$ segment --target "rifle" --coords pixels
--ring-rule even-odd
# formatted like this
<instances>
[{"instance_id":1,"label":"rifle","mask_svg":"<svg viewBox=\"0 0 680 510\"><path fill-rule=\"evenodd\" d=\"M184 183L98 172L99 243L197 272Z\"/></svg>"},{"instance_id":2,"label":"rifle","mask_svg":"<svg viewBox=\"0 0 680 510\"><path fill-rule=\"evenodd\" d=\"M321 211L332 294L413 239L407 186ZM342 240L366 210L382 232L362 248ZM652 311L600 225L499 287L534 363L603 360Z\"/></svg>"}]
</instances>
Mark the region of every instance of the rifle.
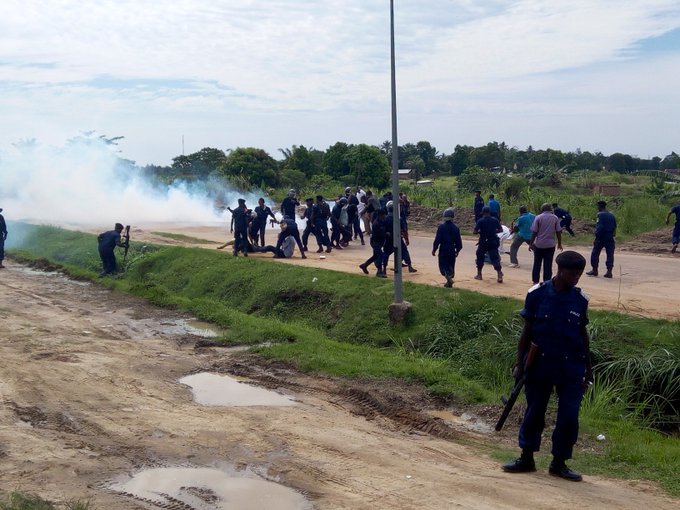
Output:
<instances>
[{"instance_id":1,"label":"rifle","mask_svg":"<svg viewBox=\"0 0 680 510\"><path fill-rule=\"evenodd\" d=\"M501 430L513 407L526 381L527 377L528 369L532 366L537 353L538 353L538 346L532 342L525 361L523 373L516 381L508 398L501 396L501 400L505 406L501 415L496 424L495 428L496 432Z\"/></svg>"},{"instance_id":2,"label":"rifle","mask_svg":"<svg viewBox=\"0 0 680 510\"><path fill-rule=\"evenodd\" d=\"M129 250L130 236L130 225L127 225L125 228L123 237L125 238L125 243L123 244L124 250L124 256L123 261L125 261Z\"/></svg>"}]
</instances>

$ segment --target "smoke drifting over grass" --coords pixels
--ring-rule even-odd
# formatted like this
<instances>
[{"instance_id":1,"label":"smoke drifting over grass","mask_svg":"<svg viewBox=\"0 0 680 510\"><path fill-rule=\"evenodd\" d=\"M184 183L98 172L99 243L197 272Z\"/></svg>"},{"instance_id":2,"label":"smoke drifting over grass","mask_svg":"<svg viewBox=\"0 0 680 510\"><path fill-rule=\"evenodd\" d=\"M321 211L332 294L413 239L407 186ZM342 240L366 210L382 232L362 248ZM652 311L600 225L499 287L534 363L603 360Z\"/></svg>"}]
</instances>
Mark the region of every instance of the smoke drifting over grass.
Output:
<instances>
[{"instance_id":1,"label":"smoke drifting over grass","mask_svg":"<svg viewBox=\"0 0 680 510\"><path fill-rule=\"evenodd\" d=\"M70 140L62 147L43 146L33 141L22 142L0 152L0 204L7 219L53 224L74 224L88 226L112 227L115 222L138 225L169 222L211 224L228 222L231 218L228 212L215 208L214 203L216 196L227 205L236 206L237 198L245 197L251 207L257 199L256 195L240 193L225 186L224 182L176 182L170 186L153 183L145 179L140 168L119 156L116 145L102 137L84 135Z\"/></svg>"}]
</instances>

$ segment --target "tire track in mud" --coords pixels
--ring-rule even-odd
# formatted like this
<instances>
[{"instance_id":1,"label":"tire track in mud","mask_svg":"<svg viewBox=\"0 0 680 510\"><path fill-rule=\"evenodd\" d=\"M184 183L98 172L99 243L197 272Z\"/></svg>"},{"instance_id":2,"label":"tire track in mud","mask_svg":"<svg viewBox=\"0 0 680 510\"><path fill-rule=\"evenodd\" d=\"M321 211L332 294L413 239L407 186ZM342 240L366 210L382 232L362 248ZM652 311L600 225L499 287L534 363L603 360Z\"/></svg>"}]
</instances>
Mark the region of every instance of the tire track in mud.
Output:
<instances>
[{"instance_id":1,"label":"tire track in mud","mask_svg":"<svg viewBox=\"0 0 680 510\"><path fill-rule=\"evenodd\" d=\"M418 410L394 393L386 397L344 381L338 382L328 378L309 378L296 374L288 368L262 367L257 364L261 359L254 356L247 356L248 362L237 360L213 364L208 370L227 373L235 376L247 378L268 389L284 388L296 392L320 396L333 404L369 420L373 420L379 417L387 420L406 433L424 434L447 440L460 439L465 433L447 424L443 419L431 416ZM295 380L302 378L302 382Z\"/></svg>"}]
</instances>

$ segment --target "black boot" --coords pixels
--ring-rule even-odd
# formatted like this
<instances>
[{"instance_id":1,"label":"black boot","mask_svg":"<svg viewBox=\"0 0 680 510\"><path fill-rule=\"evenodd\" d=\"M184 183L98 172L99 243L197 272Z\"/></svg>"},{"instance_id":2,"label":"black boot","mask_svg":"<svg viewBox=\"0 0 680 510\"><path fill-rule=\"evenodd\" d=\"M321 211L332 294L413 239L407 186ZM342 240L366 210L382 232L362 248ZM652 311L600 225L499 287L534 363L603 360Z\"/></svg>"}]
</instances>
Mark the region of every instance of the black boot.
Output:
<instances>
[{"instance_id":1,"label":"black boot","mask_svg":"<svg viewBox=\"0 0 680 510\"><path fill-rule=\"evenodd\" d=\"M549 474L571 481L582 481L583 478L581 474L568 468L563 460L558 459L554 458L549 467Z\"/></svg>"},{"instance_id":2,"label":"black boot","mask_svg":"<svg viewBox=\"0 0 680 510\"><path fill-rule=\"evenodd\" d=\"M502 470L506 472L513 473L521 473L532 472L536 471L535 462L533 456L533 452L525 450L523 450L521 456L514 461L502 465Z\"/></svg>"}]
</instances>

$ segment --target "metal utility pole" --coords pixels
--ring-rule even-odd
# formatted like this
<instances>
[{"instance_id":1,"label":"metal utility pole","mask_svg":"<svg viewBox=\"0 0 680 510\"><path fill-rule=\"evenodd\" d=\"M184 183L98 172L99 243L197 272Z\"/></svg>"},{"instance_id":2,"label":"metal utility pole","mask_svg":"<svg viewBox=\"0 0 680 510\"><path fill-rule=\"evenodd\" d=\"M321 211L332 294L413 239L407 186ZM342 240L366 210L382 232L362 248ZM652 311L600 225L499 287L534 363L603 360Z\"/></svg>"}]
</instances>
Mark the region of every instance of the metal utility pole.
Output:
<instances>
[{"instance_id":1,"label":"metal utility pole","mask_svg":"<svg viewBox=\"0 0 680 510\"><path fill-rule=\"evenodd\" d=\"M393 235L394 257L394 302L398 304L403 303L402 263L401 240L399 199L398 147L397 132L396 84L395 49L394 20L394 0L390 0L390 23L391 45L391 108L392 130L392 186L393 208Z\"/></svg>"}]
</instances>

